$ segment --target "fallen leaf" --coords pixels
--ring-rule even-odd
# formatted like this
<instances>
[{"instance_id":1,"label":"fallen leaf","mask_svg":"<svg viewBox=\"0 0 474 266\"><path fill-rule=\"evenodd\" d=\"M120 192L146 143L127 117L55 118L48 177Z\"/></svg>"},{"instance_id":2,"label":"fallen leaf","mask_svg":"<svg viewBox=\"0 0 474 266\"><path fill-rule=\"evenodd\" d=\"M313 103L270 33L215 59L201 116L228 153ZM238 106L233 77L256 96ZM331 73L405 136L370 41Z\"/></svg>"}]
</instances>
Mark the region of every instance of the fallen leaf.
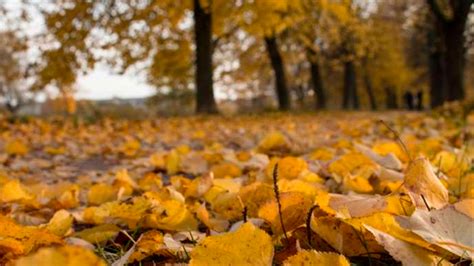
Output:
<instances>
[{"instance_id":1,"label":"fallen leaf","mask_svg":"<svg viewBox=\"0 0 474 266\"><path fill-rule=\"evenodd\" d=\"M474 220L470 217L456 210L454 206L450 205L442 209L429 211L421 209L417 209L410 217L397 217L397 220L403 228L409 230L418 235L428 242L453 253L461 257L470 259L474 258L474 238L472 237L474 234Z\"/></svg>"},{"instance_id":2,"label":"fallen leaf","mask_svg":"<svg viewBox=\"0 0 474 266\"><path fill-rule=\"evenodd\" d=\"M282 264L286 266L299 265L305 266L318 265L344 266L349 266L350 264L346 257L342 255L336 253L324 252L318 252L314 250L302 250L295 255L290 257Z\"/></svg>"},{"instance_id":3,"label":"fallen leaf","mask_svg":"<svg viewBox=\"0 0 474 266\"><path fill-rule=\"evenodd\" d=\"M76 246L62 246L60 247L53 247L43 248L32 254L28 256L21 258L14 262L14 266L28 266L32 265L43 266L59 265L70 266L81 266L85 265L96 266L103 266L107 265L103 260L95 255L93 251L83 248Z\"/></svg>"},{"instance_id":4,"label":"fallen leaf","mask_svg":"<svg viewBox=\"0 0 474 266\"><path fill-rule=\"evenodd\" d=\"M425 158L418 158L410 163L405 173L404 187L417 208L422 208L426 209L427 207L432 208L439 209L446 205L449 201L448 192L434 172L430 162Z\"/></svg>"},{"instance_id":5,"label":"fallen leaf","mask_svg":"<svg viewBox=\"0 0 474 266\"><path fill-rule=\"evenodd\" d=\"M207 237L196 246L191 253L190 266L206 265L271 265L273 256L273 245L270 236L250 223L244 223L237 231L230 233L226 233L219 235Z\"/></svg>"}]
</instances>

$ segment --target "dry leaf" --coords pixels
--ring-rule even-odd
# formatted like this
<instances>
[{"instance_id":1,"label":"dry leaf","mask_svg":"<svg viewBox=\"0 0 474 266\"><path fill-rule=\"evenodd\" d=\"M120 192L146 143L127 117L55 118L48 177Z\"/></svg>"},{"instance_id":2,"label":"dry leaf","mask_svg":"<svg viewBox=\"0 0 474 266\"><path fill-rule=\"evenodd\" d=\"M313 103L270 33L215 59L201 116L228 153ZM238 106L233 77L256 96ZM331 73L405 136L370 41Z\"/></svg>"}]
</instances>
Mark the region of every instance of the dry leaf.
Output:
<instances>
[{"instance_id":1,"label":"dry leaf","mask_svg":"<svg viewBox=\"0 0 474 266\"><path fill-rule=\"evenodd\" d=\"M273 245L270 236L250 223L246 223L240 227L237 231L230 233L226 233L219 235L207 237L198 244L191 253L190 266L207 265L271 265L273 256Z\"/></svg>"}]
</instances>

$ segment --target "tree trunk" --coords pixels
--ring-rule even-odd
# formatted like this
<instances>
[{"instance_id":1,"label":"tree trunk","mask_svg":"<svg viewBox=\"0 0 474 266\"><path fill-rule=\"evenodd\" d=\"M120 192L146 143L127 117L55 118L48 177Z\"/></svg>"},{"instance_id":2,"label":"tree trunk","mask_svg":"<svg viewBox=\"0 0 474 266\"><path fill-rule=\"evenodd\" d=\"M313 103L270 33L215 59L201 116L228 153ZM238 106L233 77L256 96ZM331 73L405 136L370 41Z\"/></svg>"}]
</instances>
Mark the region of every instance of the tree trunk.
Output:
<instances>
[{"instance_id":1,"label":"tree trunk","mask_svg":"<svg viewBox=\"0 0 474 266\"><path fill-rule=\"evenodd\" d=\"M307 55L310 66L311 81L314 94L315 106L316 109L322 109L326 108L326 95L320 68L319 62L314 51L310 49L307 49Z\"/></svg>"},{"instance_id":2,"label":"tree trunk","mask_svg":"<svg viewBox=\"0 0 474 266\"><path fill-rule=\"evenodd\" d=\"M448 89L447 100L450 101L461 100L465 98L464 81L465 51L465 38L464 33L466 21L457 19L445 24L444 36L445 54L446 78L449 90Z\"/></svg>"},{"instance_id":3,"label":"tree trunk","mask_svg":"<svg viewBox=\"0 0 474 266\"><path fill-rule=\"evenodd\" d=\"M372 81L368 72L368 65L367 60L364 60L364 75L363 77L365 85L369 100L369 105L370 103L371 110L377 110L377 104L373 88L372 83Z\"/></svg>"},{"instance_id":4,"label":"tree trunk","mask_svg":"<svg viewBox=\"0 0 474 266\"><path fill-rule=\"evenodd\" d=\"M465 95L464 80L465 57L466 51L465 46L465 32L467 19L471 6L474 2L471 0L448 1L451 14L447 15L436 0L427 0L430 7L435 17L435 23L438 36L442 42L441 56L442 64L435 63L436 57L432 58L433 62L430 61L430 69L436 72L443 71L444 81L446 86L442 95L444 100L451 101L464 99ZM432 86L431 91L436 100L431 100L435 107L440 104L438 99L440 92L434 92L437 88L432 79ZM431 73L432 78L434 79L435 73Z\"/></svg>"},{"instance_id":5,"label":"tree trunk","mask_svg":"<svg viewBox=\"0 0 474 266\"><path fill-rule=\"evenodd\" d=\"M385 87L384 90L385 90L386 98L386 105L387 109L396 109L398 108L397 97L396 93L390 88L389 87Z\"/></svg>"},{"instance_id":6,"label":"tree trunk","mask_svg":"<svg viewBox=\"0 0 474 266\"><path fill-rule=\"evenodd\" d=\"M213 85L213 77L212 56L213 52L212 45L212 15L201 7L199 0L194 0L194 28L196 52L195 65L195 75L196 97L196 113L216 113L218 112L214 96Z\"/></svg>"},{"instance_id":7,"label":"tree trunk","mask_svg":"<svg viewBox=\"0 0 474 266\"><path fill-rule=\"evenodd\" d=\"M279 110L286 110L290 109L290 99L289 92L287 86L284 68L283 61L282 57L279 51L277 46L276 37L265 37L265 42L267 51L271 62L272 68L274 72L275 78L275 87L278 100L278 104Z\"/></svg>"},{"instance_id":8,"label":"tree trunk","mask_svg":"<svg viewBox=\"0 0 474 266\"><path fill-rule=\"evenodd\" d=\"M348 61L344 63L344 73L343 104L343 108L346 109L354 108L355 109L359 109L359 99L357 91L356 76L355 67L353 62L352 61Z\"/></svg>"},{"instance_id":9,"label":"tree trunk","mask_svg":"<svg viewBox=\"0 0 474 266\"><path fill-rule=\"evenodd\" d=\"M428 42L430 54L429 55L430 96L431 107L434 108L442 105L444 101L447 97L446 96L448 90L447 88L443 58L443 54L441 45L440 40L438 34L436 34L440 32L434 29L428 33Z\"/></svg>"},{"instance_id":10,"label":"tree trunk","mask_svg":"<svg viewBox=\"0 0 474 266\"><path fill-rule=\"evenodd\" d=\"M366 89L369 99L370 106L371 110L377 110L377 104L375 96L373 89L372 83L370 77L366 72L364 75L364 81Z\"/></svg>"}]
</instances>

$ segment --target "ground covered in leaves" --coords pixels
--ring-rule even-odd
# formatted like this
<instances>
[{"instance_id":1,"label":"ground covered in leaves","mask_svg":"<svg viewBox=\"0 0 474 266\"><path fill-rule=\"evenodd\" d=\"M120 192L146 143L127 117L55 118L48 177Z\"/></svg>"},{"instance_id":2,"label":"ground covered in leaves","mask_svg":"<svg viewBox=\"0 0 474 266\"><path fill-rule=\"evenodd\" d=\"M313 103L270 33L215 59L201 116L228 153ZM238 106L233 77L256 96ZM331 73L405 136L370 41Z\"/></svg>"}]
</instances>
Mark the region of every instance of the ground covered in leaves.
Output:
<instances>
[{"instance_id":1,"label":"ground covered in leaves","mask_svg":"<svg viewBox=\"0 0 474 266\"><path fill-rule=\"evenodd\" d=\"M17 265L147 265L188 263L192 265L399 265L430 265L469 264L474 254L474 181L472 133L474 115L464 121L418 113L324 113L315 115L266 115L262 116L169 118L150 121L103 120L92 124L62 119L52 120L0 121L0 264Z\"/></svg>"}]
</instances>

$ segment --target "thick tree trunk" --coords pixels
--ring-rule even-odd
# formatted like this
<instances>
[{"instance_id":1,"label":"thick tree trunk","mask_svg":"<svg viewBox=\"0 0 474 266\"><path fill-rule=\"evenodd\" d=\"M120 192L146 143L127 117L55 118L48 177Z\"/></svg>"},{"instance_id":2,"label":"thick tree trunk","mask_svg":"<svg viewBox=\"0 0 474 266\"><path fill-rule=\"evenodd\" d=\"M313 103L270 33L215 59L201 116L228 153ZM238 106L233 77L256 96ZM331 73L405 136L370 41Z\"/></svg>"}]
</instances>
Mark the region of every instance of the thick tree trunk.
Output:
<instances>
[{"instance_id":1,"label":"thick tree trunk","mask_svg":"<svg viewBox=\"0 0 474 266\"><path fill-rule=\"evenodd\" d=\"M431 83L432 105L436 106L440 105L439 101L439 97L443 96L443 101L463 100L465 96L464 79L465 57L466 51L465 46L465 32L467 19L471 6L474 2L471 0L448 1L451 14L446 14L439 4L436 0L427 0L435 17L435 23L436 33L441 43L440 55L432 54L433 58L430 58L430 70L435 72L430 73L432 78ZM442 71L444 83L442 94L438 90L440 86L435 84L436 80L435 75ZM435 62L438 60L443 63Z\"/></svg>"},{"instance_id":2,"label":"thick tree trunk","mask_svg":"<svg viewBox=\"0 0 474 266\"><path fill-rule=\"evenodd\" d=\"M358 92L357 94L356 73L354 64L351 60L344 63L344 70L343 101L343 108L346 109L354 108L355 109L359 109L360 106L359 101Z\"/></svg>"},{"instance_id":3,"label":"thick tree trunk","mask_svg":"<svg viewBox=\"0 0 474 266\"><path fill-rule=\"evenodd\" d=\"M428 43L430 52L429 57L429 65L430 87L430 99L431 107L434 108L442 105L444 101L447 97L446 96L448 90L447 87L445 73L445 67L444 65L442 48L441 46L439 37L436 30L431 30L428 34Z\"/></svg>"},{"instance_id":4,"label":"thick tree trunk","mask_svg":"<svg viewBox=\"0 0 474 266\"><path fill-rule=\"evenodd\" d=\"M274 72L275 78L275 85L276 93L278 100L278 104L279 110L286 110L290 109L290 98L288 89L286 81L285 73L282 56L279 51L276 39L276 37L266 37L265 41L267 52L271 62L272 68Z\"/></svg>"},{"instance_id":5,"label":"thick tree trunk","mask_svg":"<svg viewBox=\"0 0 474 266\"><path fill-rule=\"evenodd\" d=\"M321 73L320 68L319 59L318 61L317 56L313 50L307 48L307 57L310 64L311 81L314 94L315 106L316 109L322 109L326 108L326 94Z\"/></svg>"},{"instance_id":6,"label":"thick tree trunk","mask_svg":"<svg viewBox=\"0 0 474 266\"><path fill-rule=\"evenodd\" d=\"M196 106L196 113L218 113L214 96L213 85L213 77L212 56L213 52L212 45L212 15L201 7L199 0L194 0L194 28L196 52L195 65Z\"/></svg>"},{"instance_id":7,"label":"thick tree trunk","mask_svg":"<svg viewBox=\"0 0 474 266\"><path fill-rule=\"evenodd\" d=\"M446 79L449 90L447 96L448 101L462 100L465 97L464 84L465 49L465 38L464 33L466 21L464 20L457 19L453 21L445 24L444 35L445 55Z\"/></svg>"}]
</instances>

